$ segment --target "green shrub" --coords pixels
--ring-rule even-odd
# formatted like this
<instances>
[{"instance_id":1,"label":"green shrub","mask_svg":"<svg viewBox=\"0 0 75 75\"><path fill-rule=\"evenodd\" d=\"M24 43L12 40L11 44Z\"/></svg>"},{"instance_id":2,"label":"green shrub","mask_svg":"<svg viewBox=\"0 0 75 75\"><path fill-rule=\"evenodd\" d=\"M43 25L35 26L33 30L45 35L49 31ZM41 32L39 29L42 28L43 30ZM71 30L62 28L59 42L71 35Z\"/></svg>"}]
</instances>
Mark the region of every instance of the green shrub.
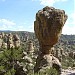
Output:
<instances>
[{"instance_id":1,"label":"green shrub","mask_svg":"<svg viewBox=\"0 0 75 75\"><path fill-rule=\"evenodd\" d=\"M0 53L0 75L15 75L16 70L15 70L14 66L15 68L15 64L18 64L16 62L21 60L21 59L23 55L22 53L23 53L21 49L19 48L16 49L16 48L13 49L12 47L11 49L7 50L9 49L6 49Z\"/></svg>"},{"instance_id":2,"label":"green shrub","mask_svg":"<svg viewBox=\"0 0 75 75\"><path fill-rule=\"evenodd\" d=\"M37 73L33 74L35 73L32 72L27 75L58 75L58 71L57 73L56 69L52 68L49 69L41 70Z\"/></svg>"}]
</instances>

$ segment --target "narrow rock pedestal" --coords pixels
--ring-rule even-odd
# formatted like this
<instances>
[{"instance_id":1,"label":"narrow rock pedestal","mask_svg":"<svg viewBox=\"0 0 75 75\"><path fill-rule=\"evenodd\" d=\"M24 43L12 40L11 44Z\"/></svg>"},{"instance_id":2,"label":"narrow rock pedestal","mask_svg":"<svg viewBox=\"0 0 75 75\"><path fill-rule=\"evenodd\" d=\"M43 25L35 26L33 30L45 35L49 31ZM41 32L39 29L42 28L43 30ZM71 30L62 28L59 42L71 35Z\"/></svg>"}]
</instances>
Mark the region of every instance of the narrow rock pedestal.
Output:
<instances>
[{"instance_id":1,"label":"narrow rock pedestal","mask_svg":"<svg viewBox=\"0 0 75 75\"><path fill-rule=\"evenodd\" d=\"M48 65L49 68L53 66L54 64L58 66L58 67L60 71L61 65L58 59L53 57L53 55L51 53L52 49L51 49L53 46L54 45L57 43L62 31L62 29L67 19L67 15L65 15L65 11L64 10L56 9L53 7L49 7L47 6L41 10L39 10L36 14L36 21L34 23L34 28L35 34L38 39L40 47L39 51L41 51L41 52L38 56L36 62L36 64L34 68L34 72L37 72L44 67L47 67ZM54 62L55 61L57 62Z\"/></svg>"}]
</instances>

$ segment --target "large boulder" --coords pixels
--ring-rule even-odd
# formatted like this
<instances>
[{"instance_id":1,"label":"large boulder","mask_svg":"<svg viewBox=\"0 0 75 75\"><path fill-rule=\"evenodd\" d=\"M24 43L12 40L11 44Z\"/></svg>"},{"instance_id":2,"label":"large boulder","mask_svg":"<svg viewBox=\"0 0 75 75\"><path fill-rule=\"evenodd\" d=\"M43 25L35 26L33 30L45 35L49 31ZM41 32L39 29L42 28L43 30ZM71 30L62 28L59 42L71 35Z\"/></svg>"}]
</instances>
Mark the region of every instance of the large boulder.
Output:
<instances>
[{"instance_id":1,"label":"large boulder","mask_svg":"<svg viewBox=\"0 0 75 75\"><path fill-rule=\"evenodd\" d=\"M49 70L51 66L52 68L52 56L50 54L44 55L45 54L40 54L37 58L35 67L34 68L34 72L37 72L41 69L45 68L49 68Z\"/></svg>"},{"instance_id":2,"label":"large boulder","mask_svg":"<svg viewBox=\"0 0 75 75\"><path fill-rule=\"evenodd\" d=\"M35 34L39 41L40 46L42 49L41 48L42 52L50 53L49 52L49 51L53 45L57 43L62 31L62 29L67 19L67 15L65 15L65 11L64 10L56 9L53 7L49 7L47 6L41 10L39 10L36 14L36 21L34 23L34 28Z\"/></svg>"},{"instance_id":3,"label":"large boulder","mask_svg":"<svg viewBox=\"0 0 75 75\"><path fill-rule=\"evenodd\" d=\"M35 34L38 39L40 47L40 53L37 58L36 63L34 70L34 72L39 72L37 71L41 69L39 68L41 68L45 65L49 65L50 68L52 66L51 63L51 62L57 59L54 58L54 60L52 60L52 56L51 56L53 44L54 45L57 43L62 31L62 29L67 19L67 15L66 15L64 10L56 9L53 7L49 7L47 6L41 10L39 10L36 14L36 19L34 23L34 28ZM58 68L60 68L60 65L58 65ZM43 65L40 65L41 64Z\"/></svg>"},{"instance_id":4,"label":"large boulder","mask_svg":"<svg viewBox=\"0 0 75 75\"><path fill-rule=\"evenodd\" d=\"M59 73L61 73L62 67L62 66L59 60L57 60L59 59L53 56L54 55L48 54L44 55L40 54L37 59L36 62L36 66L34 68L34 72L38 72L39 70L46 69L46 68L49 69L52 67L56 69ZM39 63L39 61L40 61L40 62Z\"/></svg>"}]
</instances>

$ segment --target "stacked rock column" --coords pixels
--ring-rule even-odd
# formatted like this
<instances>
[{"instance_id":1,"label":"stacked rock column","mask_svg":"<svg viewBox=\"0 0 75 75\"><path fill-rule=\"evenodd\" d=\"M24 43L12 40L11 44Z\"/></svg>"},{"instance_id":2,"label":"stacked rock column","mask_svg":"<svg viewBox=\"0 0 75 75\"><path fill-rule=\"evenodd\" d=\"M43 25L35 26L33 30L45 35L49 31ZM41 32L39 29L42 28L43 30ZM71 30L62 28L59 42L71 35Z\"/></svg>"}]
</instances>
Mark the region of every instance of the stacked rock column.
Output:
<instances>
[{"instance_id":1,"label":"stacked rock column","mask_svg":"<svg viewBox=\"0 0 75 75\"><path fill-rule=\"evenodd\" d=\"M34 42L30 41L28 43L28 53L33 53L34 52L34 48L33 43Z\"/></svg>"},{"instance_id":2,"label":"stacked rock column","mask_svg":"<svg viewBox=\"0 0 75 75\"><path fill-rule=\"evenodd\" d=\"M39 10L36 14L36 19L34 23L34 28L35 34L38 39L40 47L40 49L38 49L42 52L38 55L36 62L36 64L34 68L34 72L37 72L43 67L49 66L50 68L52 65L52 58L51 49L53 46L54 45L57 43L62 31L62 29L67 19L67 15L65 15L65 11L64 10L56 9L53 7L49 7L47 6L41 10Z\"/></svg>"}]
</instances>

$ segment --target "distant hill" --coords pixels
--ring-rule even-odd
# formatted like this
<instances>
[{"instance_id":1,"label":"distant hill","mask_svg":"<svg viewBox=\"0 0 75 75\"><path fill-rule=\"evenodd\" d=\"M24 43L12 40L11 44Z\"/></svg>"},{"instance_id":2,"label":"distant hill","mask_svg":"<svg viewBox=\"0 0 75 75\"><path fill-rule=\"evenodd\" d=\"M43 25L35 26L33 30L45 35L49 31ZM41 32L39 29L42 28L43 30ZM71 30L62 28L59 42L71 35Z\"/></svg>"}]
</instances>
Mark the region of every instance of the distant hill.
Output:
<instances>
[{"instance_id":1,"label":"distant hill","mask_svg":"<svg viewBox=\"0 0 75 75\"><path fill-rule=\"evenodd\" d=\"M11 30L0 30L0 32L4 31L2 32L9 31L13 31Z\"/></svg>"},{"instance_id":2,"label":"distant hill","mask_svg":"<svg viewBox=\"0 0 75 75\"><path fill-rule=\"evenodd\" d=\"M75 35L64 35L62 34L57 44L58 46L63 47L64 50L74 50L75 52ZM1 32L10 33L14 34L18 34L20 38L22 41L23 41L27 36L29 40L30 39L36 43L37 43L38 42L37 38L36 38L34 33L33 32L23 31L16 31L4 30L5 31L1 30L0 31ZM36 45L37 45L38 44L36 44Z\"/></svg>"},{"instance_id":3,"label":"distant hill","mask_svg":"<svg viewBox=\"0 0 75 75\"><path fill-rule=\"evenodd\" d=\"M0 32L11 33L18 34L20 36L24 36L35 37L35 34L33 32L23 31L17 31L5 30L0 30ZM75 41L75 35L66 35L62 34L60 38L61 40L66 41Z\"/></svg>"}]
</instances>

